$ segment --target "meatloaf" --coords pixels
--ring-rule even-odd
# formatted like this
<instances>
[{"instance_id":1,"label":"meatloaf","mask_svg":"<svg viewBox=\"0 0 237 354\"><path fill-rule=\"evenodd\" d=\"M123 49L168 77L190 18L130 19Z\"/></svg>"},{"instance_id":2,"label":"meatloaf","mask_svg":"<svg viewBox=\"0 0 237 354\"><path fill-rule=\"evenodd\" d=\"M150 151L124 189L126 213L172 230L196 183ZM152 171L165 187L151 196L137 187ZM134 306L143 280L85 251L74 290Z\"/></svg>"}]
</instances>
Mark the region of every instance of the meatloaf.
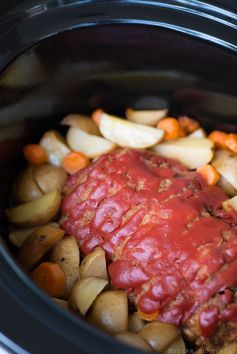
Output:
<instances>
[{"instance_id":1,"label":"meatloaf","mask_svg":"<svg viewBox=\"0 0 237 354\"><path fill-rule=\"evenodd\" d=\"M177 161L157 156L148 151L127 149L122 149L103 155L87 167L69 178L66 184L61 223L67 234L75 235L85 255L99 245L106 251L109 273L114 287L126 290L132 303L143 313L157 313L158 320L178 325L182 328L188 339L204 347L216 348L229 341L237 341L237 213L233 210L227 212L222 209L222 202L228 198L220 188L208 186L202 176L196 172L189 171Z\"/></svg>"}]
</instances>

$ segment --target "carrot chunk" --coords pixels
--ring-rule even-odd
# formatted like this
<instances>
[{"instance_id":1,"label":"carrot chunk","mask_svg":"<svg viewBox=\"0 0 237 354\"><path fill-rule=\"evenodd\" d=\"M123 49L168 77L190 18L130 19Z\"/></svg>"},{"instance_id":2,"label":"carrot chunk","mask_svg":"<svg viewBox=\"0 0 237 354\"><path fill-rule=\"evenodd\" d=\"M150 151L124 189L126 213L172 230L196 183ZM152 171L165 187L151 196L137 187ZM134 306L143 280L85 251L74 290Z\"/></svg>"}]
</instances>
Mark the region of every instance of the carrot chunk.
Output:
<instances>
[{"instance_id":1,"label":"carrot chunk","mask_svg":"<svg viewBox=\"0 0 237 354\"><path fill-rule=\"evenodd\" d=\"M157 125L157 128L162 129L165 131L165 135L164 140L173 140L186 135L183 129L180 125L177 119L171 117L167 117L159 121Z\"/></svg>"},{"instance_id":2,"label":"carrot chunk","mask_svg":"<svg viewBox=\"0 0 237 354\"><path fill-rule=\"evenodd\" d=\"M146 321L150 321L149 322L157 320L158 316L159 316L159 312L158 310L151 313L146 313L142 311L139 308L138 311L135 313L139 316L138 317Z\"/></svg>"},{"instance_id":3,"label":"carrot chunk","mask_svg":"<svg viewBox=\"0 0 237 354\"><path fill-rule=\"evenodd\" d=\"M80 152L77 152L73 151L75 152L70 152L70 153L66 155L62 162L62 166L67 173L71 175L77 172L81 169L85 167L89 164L89 159L87 156Z\"/></svg>"},{"instance_id":4,"label":"carrot chunk","mask_svg":"<svg viewBox=\"0 0 237 354\"><path fill-rule=\"evenodd\" d=\"M29 144L23 147L23 152L26 159L30 164L35 165L39 165L43 164L47 161L47 157L46 153L44 149L41 145L37 144Z\"/></svg>"},{"instance_id":5,"label":"carrot chunk","mask_svg":"<svg viewBox=\"0 0 237 354\"><path fill-rule=\"evenodd\" d=\"M225 142L226 145L229 149L235 153L237 153L237 134L228 134L226 139Z\"/></svg>"},{"instance_id":6,"label":"carrot chunk","mask_svg":"<svg viewBox=\"0 0 237 354\"><path fill-rule=\"evenodd\" d=\"M44 291L50 296L53 297L61 297L64 295L66 288L66 280L65 275L63 271L58 264L50 262L43 262L36 268L31 272L31 276L33 281Z\"/></svg>"},{"instance_id":7,"label":"carrot chunk","mask_svg":"<svg viewBox=\"0 0 237 354\"><path fill-rule=\"evenodd\" d=\"M207 181L208 185L212 186L216 185L217 181L219 180L220 176L216 169L212 165L208 164L202 166L198 168L197 167L197 172L202 175L205 179Z\"/></svg>"},{"instance_id":8,"label":"carrot chunk","mask_svg":"<svg viewBox=\"0 0 237 354\"><path fill-rule=\"evenodd\" d=\"M208 139L212 141L215 145L218 148L222 148L226 149L227 147L226 143L226 139L228 136L228 134L224 132L216 130L214 131L213 131L209 134Z\"/></svg>"},{"instance_id":9,"label":"carrot chunk","mask_svg":"<svg viewBox=\"0 0 237 354\"><path fill-rule=\"evenodd\" d=\"M182 116L180 117L179 117L178 121L181 127L186 133L187 134L189 134L193 132L199 128L200 126L200 125L197 121L193 119L188 117L189 116Z\"/></svg>"},{"instance_id":10,"label":"carrot chunk","mask_svg":"<svg viewBox=\"0 0 237 354\"><path fill-rule=\"evenodd\" d=\"M91 117L93 121L96 125L97 126L99 126L100 119L102 114L103 114L103 110L99 108L97 109L93 112Z\"/></svg>"}]
</instances>

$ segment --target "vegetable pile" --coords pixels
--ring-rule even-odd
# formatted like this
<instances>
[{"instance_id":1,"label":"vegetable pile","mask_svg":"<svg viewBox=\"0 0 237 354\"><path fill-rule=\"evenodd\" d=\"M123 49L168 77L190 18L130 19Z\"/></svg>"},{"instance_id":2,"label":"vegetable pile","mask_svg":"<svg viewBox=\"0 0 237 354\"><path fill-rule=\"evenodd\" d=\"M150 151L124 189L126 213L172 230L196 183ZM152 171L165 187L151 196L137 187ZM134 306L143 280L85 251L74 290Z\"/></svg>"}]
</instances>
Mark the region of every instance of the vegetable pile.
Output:
<instances>
[{"instance_id":1,"label":"vegetable pile","mask_svg":"<svg viewBox=\"0 0 237 354\"><path fill-rule=\"evenodd\" d=\"M233 354L237 351L236 311L237 307L235 289L237 282L236 275L237 218L237 135L213 130L209 136L196 120L185 116L176 118L167 116L169 110L147 111L137 111L129 108L126 112L127 120L112 116L99 109L94 112L91 117L75 114L67 115L60 123L69 127L65 138L56 131L46 131L38 144L29 144L22 149L28 165L17 177L12 188L13 207L5 211L10 224L9 239L18 248L17 259L36 284L60 305L83 317L92 324L128 344L147 351L159 351L163 353L186 353L186 346L182 335L196 346L197 350L214 350L220 354L225 350Z\"/></svg>"}]
</instances>

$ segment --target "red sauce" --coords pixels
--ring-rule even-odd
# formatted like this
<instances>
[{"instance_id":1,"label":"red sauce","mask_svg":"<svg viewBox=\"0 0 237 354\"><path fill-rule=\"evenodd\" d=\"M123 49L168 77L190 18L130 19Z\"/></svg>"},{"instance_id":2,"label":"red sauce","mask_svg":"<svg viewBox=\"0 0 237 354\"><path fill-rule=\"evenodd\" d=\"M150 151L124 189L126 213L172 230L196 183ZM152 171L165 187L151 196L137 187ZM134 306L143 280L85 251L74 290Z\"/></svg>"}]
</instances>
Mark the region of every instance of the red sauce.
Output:
<instances>
[{"instance_id":1,"label":"red sauce","mask_svg":"<svg viewBox=\"0 0 237 354\"><path fill-rule=\"evenodd\" d=\"M107 251L107 257L113 261L109 266L109 273L115 287L127 290L142 312L150 313L159 310L158 319L176 324L185 323L196 310L213 299L218 293L237 284L237 233L236 228L237 212L226 213L221 208L222 202L228 198L218 187L208 187L202 176L194 172L190 172L182 165L176 161L155 156L147 151L125 150L105 155L79 173L69 178L62 210L66 217L62 225L67 232L75 234L79 241L83 252L88 253L99 244ZM199 322L202 335L208 337L212 336L219 321L236 316L236 307L227 304L226 309L218 305L205 308L200 312Z\"/></svg>"}]
</instances>

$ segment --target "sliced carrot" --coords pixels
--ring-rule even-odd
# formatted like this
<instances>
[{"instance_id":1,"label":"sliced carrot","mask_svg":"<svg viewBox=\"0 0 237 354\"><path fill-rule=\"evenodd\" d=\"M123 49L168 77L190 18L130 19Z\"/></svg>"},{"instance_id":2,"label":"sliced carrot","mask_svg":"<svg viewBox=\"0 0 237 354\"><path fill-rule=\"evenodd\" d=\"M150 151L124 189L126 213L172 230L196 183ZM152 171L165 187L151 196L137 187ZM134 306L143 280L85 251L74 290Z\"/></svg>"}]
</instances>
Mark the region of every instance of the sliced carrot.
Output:
<instances>
[{"instance_id":1,"label":"sliced carrot","mask_svg":"<svg viewBox=\"0 0 237 354\"><path fill-rule=\"evenodd\" d=\"M149 322L157 320L158 316L159 316L159 312L158 310L151 313L146 313L142 311L139 308L138 311L135 313L139 316L138 317L146 321L150 321Z\"/></svg>"},{"instance_id":2,"label":"sliced carrot","mask_svg":"<svg viewBox=\"0 0 237 354\"><path fill-rule=\"evenodd\" d=\"M47 157L46 153L44 149L41 145L37 144L29 144L23 147L23 152L26 159L29 163L35 165L39 165L43 164L47 161Z\"/></svg>"},{"instance_id":3,"label":"sliced carrot","mask_svg":"<svg viewBox=\"0 0 237 354\"><path fill-rule=\"evenodd\" d=\"M215 145L218 148L222 148L226 149L227 148L226 143L226 139L228 136L228 134L222 131L214 130L216 131L213 131L209 134L208 139L212 141Z\"/></svg>"},{"instance_id":4,"label":"sliced carrot","mask_svg":"<svg viewBox=\"0 0 237 354\"><path fill-rule=\"evenodd\" d=\"M70 152L70 153L66 155L62 162L62 166L67 173L71 175L77 172L81 169L85 167L89 164L89 159L87 156L80 152L77 152L73 151L75 152Z\"/></svg>"},{"instance_id":5,"label":"sliced carrot","mask_svg":"<svg viewBox=\"0 0 237 354\"><path fill-rule=\"evenodd\" d=\"M171 140L176 139L185 135L185 133L179 123L177 119L171 117L167 117L159 121L157 125L157 128L162 129L165 131L165 135L164 140Z\"/></svg>"},{"instance_id":6,"label":"sliced carrot","mask_svg":"<svg viewBox=\"0 0 237 354\"><path fill-rule=\"evenodd\" d=\"M53 297L61 297L65 294L66 286L66 280L65 275L63 271L58 264L50 262L46 262L42 263L30 273L33 281L44 291L50 296Z\"/></svg>"},{"instance_id":7,"label":"sliced carrot","mask_svg":"<svg viewBox=\"0 0 237 354\"><path fill-rule=\"evenodd\" d=\"M178 121L180 125L187 134L189 134L193 132L199 128L200 126L200 125L197 121L193 119L188 117L189 116L183 116L179 117Z\"/></svg>"},{"instance_id":8,"label":"sliced carrot","mask_svg":"<svg viewBox=\"0 0 237 354\"><path fill-rule=\"evenodd\" d=\"M237 153L237 134L228 134L226 140L225 138L225 143L228 148L235 153Z\"/></svg>"},{"instance_id":9,"label":"sliced carrot","mask_svg":"<svg viewBox=\"0 0 237 354\"><path fill-rule=\"evenodd\" d=\"M216 185L217 181L219 180L220 176L216 169L212 165L208 164L202 166L198 168L197 167L197 172L202 175L205 179L207 181L208 185L212 186Z\"/></svg>"},{"instance_id":10,"label":"sliced carrot","mask_svg":"<svg viewBox=\"0 0 237 354\"><path fill-rule=\"evenodd\" d=\"M99 108L97 109L93 112L91 117L94 122L98 127L99 125L100 120L102 113L103 115L103 110Z\"/></svg>"}]
</instances>

